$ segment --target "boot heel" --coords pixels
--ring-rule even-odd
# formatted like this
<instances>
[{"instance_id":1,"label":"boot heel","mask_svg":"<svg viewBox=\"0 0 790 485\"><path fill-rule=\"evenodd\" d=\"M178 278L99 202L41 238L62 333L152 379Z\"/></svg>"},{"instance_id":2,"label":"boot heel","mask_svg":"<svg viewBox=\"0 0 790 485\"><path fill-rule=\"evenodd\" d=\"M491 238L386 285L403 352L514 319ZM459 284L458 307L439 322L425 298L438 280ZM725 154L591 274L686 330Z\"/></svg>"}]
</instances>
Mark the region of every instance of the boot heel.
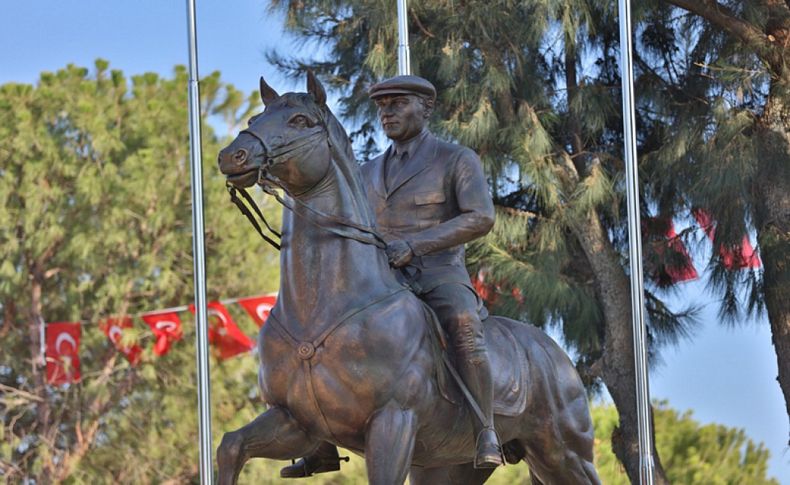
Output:
<instances>
[{"instance_id":1,"label":"boot heel","mask_svg":"<svg viewBox=\"0 0 790 485\"><path fill-rule=\"evenodd\" d=\"M481 430L476 439L475 448L475 456L473 464L474 468L495 468L504 464L504 459L498 437L494 428L488 427Z\"/></svg>"}]
</instances>

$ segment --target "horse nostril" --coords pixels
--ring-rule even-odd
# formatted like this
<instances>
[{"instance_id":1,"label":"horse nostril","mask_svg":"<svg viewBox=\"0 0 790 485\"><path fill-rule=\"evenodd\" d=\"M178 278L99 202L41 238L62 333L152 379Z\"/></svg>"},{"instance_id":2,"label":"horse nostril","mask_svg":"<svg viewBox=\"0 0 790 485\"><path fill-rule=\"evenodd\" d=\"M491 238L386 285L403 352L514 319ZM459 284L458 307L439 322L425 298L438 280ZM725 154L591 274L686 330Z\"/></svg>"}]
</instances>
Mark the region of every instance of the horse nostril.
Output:
<instances>
[{"instance_id":1,"label":"horse nostril","mask_svg":"<svg viewBox=\"0 0 790 485\"><path fill-rule=\"evenodd\" d=\"M234 153L233 158L233 159L237 165L241 165L246 162L248 154L248 152L244 149L240 149Z\"/></svg>"}]
</instances>

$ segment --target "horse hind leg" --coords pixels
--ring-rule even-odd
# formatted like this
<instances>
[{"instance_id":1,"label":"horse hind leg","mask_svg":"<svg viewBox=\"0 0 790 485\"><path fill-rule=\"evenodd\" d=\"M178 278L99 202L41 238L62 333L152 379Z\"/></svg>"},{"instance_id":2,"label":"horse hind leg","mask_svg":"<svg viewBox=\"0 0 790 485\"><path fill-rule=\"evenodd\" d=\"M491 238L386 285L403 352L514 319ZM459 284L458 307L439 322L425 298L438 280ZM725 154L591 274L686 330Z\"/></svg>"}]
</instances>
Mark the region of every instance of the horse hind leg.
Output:
<instances>
[{"instance_id":1,"label":"horse hind leg","mask_svg":"<svg viewBox=\"0 0 790 485\"><path fill-rule=\"evenodd\" d=\"M530 469L530 473L533 483L544 485L600 485L601 483L592 461L591 452L589 459L576 452L572 446L559 447L553 446L539 449L531 446L526 446L527 454L525 459Z\"/></svg>"},{"instance_id":2,"label":"horse hind leg","mask_svg":"<svg viewBox=\"0 0 790 485\"><path fill-rule=\"evenodd\" d=\"M473 463L462 464L443 467L427 468L413 466L409 475L410 485L481 485L487 481L497 468L474 468Z\"/></svg>"},{"instance_id":3,"label":"horse hind leg","mask_svg":"<svg viewBox=\"0 0 790 485\"><path fill-rule=\"evenodd\" d=\"M243 466L250 458L260 457L285 460L309 454L319 443L308 436L284 408L274 407L258 416L255 420L235 431L225 433L220 445L217 450L218 474L218 485L231 485L236 483Z\"/></svg>"}]
</instances>

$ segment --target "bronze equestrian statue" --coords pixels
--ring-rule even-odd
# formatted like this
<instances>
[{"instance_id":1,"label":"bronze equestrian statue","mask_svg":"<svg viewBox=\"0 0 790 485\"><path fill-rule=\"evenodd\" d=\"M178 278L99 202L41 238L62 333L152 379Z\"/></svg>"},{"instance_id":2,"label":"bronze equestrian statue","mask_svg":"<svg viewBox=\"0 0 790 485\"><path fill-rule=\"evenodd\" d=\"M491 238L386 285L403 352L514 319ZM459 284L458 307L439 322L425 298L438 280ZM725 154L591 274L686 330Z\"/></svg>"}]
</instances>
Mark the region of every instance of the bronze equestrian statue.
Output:
<instances>
[{"instance_id":1,"label":"bronze equestrian statue","mask_svg":"<svg viewBox=\"0 0 790 485\"><path fill-rule=\"evenodd\" d=\"M281 281L279 298L259 336L259 387L269 409L249 424L224 436L217 453L220 484L234 483L248 458L305 459L297 466L283 470L286 477L338 469L335 444L365 456L370 484L400 484L409 476L411 484L483 484L501 461L496 435L507 463L528 462L534 484L600 484L593 463L593 432L585 391L570 360L552 339L533 326L501 317L489 317L480 325L482 305L470 287L463 263L463 243L489 231L494 215L478 158L471 150L437 140L423 128L433 102L434 88L420 78L395 78L372 87L386 133L395 143L384 155L359 170L345 131L326 105L326 94L318 79L308 73L308 92L279 95L261 79L261 96L266 107L219 156L220 169L234 187L248 187L258 183L275 196L274 186L285 192L281 249ZM453 344L448 346L433 310L404 286L409 282L440 316ZM459 368L465 386L452 380ZM391 271L390 264L404 268L401 274ZM467 405L467 392L478 405Z\"/></svg>"}]
</instances>

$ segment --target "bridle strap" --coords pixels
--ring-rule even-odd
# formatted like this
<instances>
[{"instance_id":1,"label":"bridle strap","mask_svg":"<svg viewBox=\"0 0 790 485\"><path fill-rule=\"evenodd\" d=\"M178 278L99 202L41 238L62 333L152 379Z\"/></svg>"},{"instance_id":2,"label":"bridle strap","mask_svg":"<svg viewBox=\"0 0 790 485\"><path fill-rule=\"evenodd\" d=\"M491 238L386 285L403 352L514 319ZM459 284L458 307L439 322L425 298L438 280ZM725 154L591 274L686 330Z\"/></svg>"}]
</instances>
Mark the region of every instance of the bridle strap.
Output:
<instances>
[{"instance_id":1,"label":"bridle strap","mask_svg":"<svg viewBox=\"0 0 790 485\"><path fill-rule=\"evenodd\" d=\"M263 164L259 170L259 183L265 192L271 195L282 205L297 215L303 217L309 222L318 227L341 237L376 246L380 249L385 249L387 244L383 238L374 228L362 225L340 216L327 214L311 207L303 202L297 197L289 197L306 211L296 211L294 205L285 200L271 187L264 182L267 180L276 184L285 190L282 184L270 176L264 176ZM305 146L309 141L321 132L315 132L295 141L303 142L295 147L290 147L285 151L273 155L261 135L250 129L245 129L240 133L246 133L257 139L264 149L268 163L276 163L277 159ZM232 201L248 219L263 238L279 251L280 245L272 240L264 234L260 226L248 209L236 195L236 188L228 183L228 189ZM276 231L272 229L250 195L243 189L238 189L270 231L281 239L281 235ZM327 143L331 145L325 123L321 123L323 133L327 134ZM349 228L355 231L346 230Z\"/></svg>"}]
</instances>

